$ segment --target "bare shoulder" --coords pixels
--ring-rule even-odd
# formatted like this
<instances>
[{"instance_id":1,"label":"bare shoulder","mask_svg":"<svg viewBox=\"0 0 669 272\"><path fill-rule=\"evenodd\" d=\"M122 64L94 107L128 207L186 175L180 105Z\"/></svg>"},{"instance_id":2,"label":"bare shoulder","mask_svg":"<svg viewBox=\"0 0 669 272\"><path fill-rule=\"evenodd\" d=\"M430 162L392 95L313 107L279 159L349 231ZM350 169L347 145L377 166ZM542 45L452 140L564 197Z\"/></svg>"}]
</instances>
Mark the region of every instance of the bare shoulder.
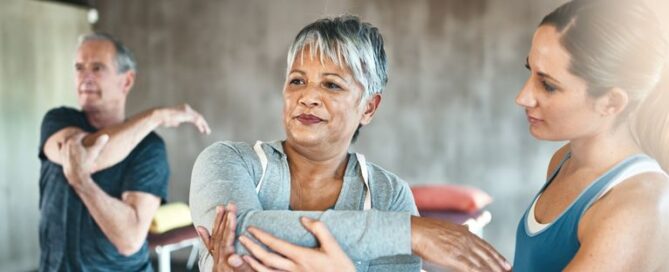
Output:
<instances>
[{"instance_id":1,"label":"bare shoulder","mask_svg":"<svg viewBox=\"0 0 669 272\"><path fill-rule=\"evenodd\" d=\"M556 169L565 156L569 151L570 150L570 146L569 144L565 144L565 145L558 149L553 155L550 161L547 171L547 177L549 177Z\"/></svg>"},{"instance_id":2,"label":"bare shoulder","mask_svg":"<svg viewBox=\"0 0 669 272\"><path fill-rule=\"evenodd\" d=\"M615 187L591 207L593 215L601 213L603 217L611 218L622 217L621 219L633 219L637 222L654 223L658 223L662 220L669 222L669 178L661 173L649 172L631 177Z\"/></svg>"},{"instance_id":3,"label":"bare shoulder","mask_svg":"<svg viewBox=\"0 0 669 272\"><path fill-rule=\"evenodd\" d=\"M593 205L582 217L578 229L578 235L581 247L570 265L575 271L581 270L595 271L655 271L661 267L669 267L669 262L664 255L669 248L669 181L665 175L658 173L645 173L634 176L615 187ZM593 270L593 267L602 268Z\"/></svg>"},{"instance_id":4,"label":"bare shoulder","mask_svg":"<svg viewBox=\"0 0 669 272\"><path fill-rule=\"evenodd\" d=\"M662 243L669 242L669 221L669 179L664 174L648 172L634 176L616 186L589 209L582 219L584 235L601 233L605 229L616 230L616 236L634 236L631 242L648 247Z\"/></svg>"},{"instance_id":5,"label":"bare shoulder","mask_svg":"<svg viewBox=\"0 0 669 272\"><path fill-rule=\"evenodd\" d=\"M625 201L627 205L652 205L654 206L669 205L669 203L665 203L669 198L669 178L663 174L655 172L647 172L631 177L612 189L609 194L611 198L618 198Z\"/></svg>"}]
</instances>

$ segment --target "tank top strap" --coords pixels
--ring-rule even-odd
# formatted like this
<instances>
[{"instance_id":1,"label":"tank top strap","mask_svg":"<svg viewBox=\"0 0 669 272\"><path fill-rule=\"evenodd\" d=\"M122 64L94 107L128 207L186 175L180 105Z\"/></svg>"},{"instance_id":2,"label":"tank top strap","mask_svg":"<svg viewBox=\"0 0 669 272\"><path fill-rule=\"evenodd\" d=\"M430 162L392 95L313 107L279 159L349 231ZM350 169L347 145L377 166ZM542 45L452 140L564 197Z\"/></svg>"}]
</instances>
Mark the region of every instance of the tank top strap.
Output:
<instances>
[{"instance_id":1,"label":"tank top strap","mask_svg":"<svg viewBox=\"0 0 669 272\"><path fill-rule=\"evenodd\" d=\"M624 173L628 170L648 161L654 161L653 159L644 154L637 154L627 158L621 162L598 179L591 187L589 187L582 197L577 201L577 205L581 206L579 215L579 219L597 200L599 200L604 192L609 190L614 183L619 183L620 178L630 178L628 177L623 177Z\"/></svg>"},{"instance_id":2,"label":"tank top strap","mask_svg":"<svg viewBox=\"0 0 669 272\"><path fill-rule=\"evenodd\" d=\"M565 213L565 217L571 217L567 220L572 220L577 224L581 217L598 198L600 192L607 188L609 184L615 181L619 175L623 173L627 169L649 158L648 156L639 154L641 155L634 155L627 158L617 164L602 175L581 193L570 208Z\"/></svg>"},{"instance_id":3,"label":"tank top strap","mask_svg":"<svg viewBox=\"0 0 669 272\"><path fill-rule=\"evenodd\" d=\"M563 166L566 161L571 158L571 153L569 150L563 157L556 168L553 171L547 178L545 183L537 195L541 194L555 178Z\"/></svg>"}]
</instances>

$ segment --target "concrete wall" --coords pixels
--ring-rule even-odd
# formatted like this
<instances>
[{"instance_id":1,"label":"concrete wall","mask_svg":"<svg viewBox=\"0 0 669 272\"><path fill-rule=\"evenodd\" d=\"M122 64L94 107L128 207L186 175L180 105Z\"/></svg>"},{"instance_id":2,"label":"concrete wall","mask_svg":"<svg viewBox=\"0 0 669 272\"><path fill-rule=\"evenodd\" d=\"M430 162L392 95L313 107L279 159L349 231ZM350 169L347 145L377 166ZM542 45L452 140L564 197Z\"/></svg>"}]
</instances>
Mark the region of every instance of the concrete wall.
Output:
<instances>
[{"instance_id":1,"label":"concrete wall","mask_svg":"<svg viewBox=\"0 0 669 272\"><path fill-rule=\"evenodd\" d=\"M41 119L48 109L56 105L76 105L73 78L73 59L78 35L90 31L91 27L87 22L84 10L66 6L44 2L20 0L3 0L0 6L0 271L26 271L37 267L39 252L37 231L38 219L38 177L39 173L38 146Z\"/></svg>"}]
</instances>

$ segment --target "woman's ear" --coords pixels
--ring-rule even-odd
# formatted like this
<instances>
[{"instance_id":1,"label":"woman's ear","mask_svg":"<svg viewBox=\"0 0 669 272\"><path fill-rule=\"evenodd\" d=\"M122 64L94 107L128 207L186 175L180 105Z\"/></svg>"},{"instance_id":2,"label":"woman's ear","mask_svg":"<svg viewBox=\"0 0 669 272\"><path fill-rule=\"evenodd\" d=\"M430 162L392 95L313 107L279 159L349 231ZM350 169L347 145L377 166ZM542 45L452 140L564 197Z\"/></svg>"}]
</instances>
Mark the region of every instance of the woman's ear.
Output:
<instances>
[{"instance_id":1,"label":"woman's ear","mask_svg":"<svg viewBox=\"0 0 669 272\"><path fill-rule=\"evenodd\" d=\"M361 125L366 125L370 123L381 102L381 95L379 94L374 94L373 96L369 98L364 107L364 110L362 118L360 122Z\"/></svg>"},{"instance_id":2,"label":"woman's ear","mask_svg":"<svg viewBox=\"0 0 669 272\"><path fill-rule=\"evenodd\" d=\"M616 115L624 111L628 105L629 101L629 97L627 93L623 90L616 87L611 89L604 95L597 99L596 106L596 110L603 116L607 116Z\"/></svg>"}]
</instances>

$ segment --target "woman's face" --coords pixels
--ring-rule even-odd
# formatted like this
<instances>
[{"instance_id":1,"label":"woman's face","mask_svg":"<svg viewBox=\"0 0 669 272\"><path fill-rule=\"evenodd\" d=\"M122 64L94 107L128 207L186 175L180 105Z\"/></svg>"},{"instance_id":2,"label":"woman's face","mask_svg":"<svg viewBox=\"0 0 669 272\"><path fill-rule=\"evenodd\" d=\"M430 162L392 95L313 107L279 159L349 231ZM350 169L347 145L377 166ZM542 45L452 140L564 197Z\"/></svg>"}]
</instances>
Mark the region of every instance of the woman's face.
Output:
<instances>
[{"instance_id":1,"label":"woman's face","mask_svg":"<svg viewBox=\"0 0 669 272\"><path fill-rule=\"evenodd\" d=\"M561 34L552 26L541 26L535 33L527 60L527 67L530 71L530 76L516 98L516 103L525 109L530 128L530 134L539 139L560 141L590 136L601 130L604 123L601 115L595 109L595 99L587 94L587 83L581 78L574 75L569 71L570 61L570 55L559 41Z\"/></svg>"},{"instance_id":2,"label":"woman's face","mask_svg":"<svg viewBox=\"0 0 669 272\"><path fill-rule=\"evenodd\" d=\"M320 62L320 55L311 57L307 48L297 55L290 70L285 83L283 92L284 100L284 123L288 141L304 146L324 145L331 146L349 146L353 135L359 124L367 124L371 119L373 111L369 114L369 103L360 108L360 102L363 92L363 87L355 79L349 67L340 67L327 58Z\"/></svg>"}]
</instances>

